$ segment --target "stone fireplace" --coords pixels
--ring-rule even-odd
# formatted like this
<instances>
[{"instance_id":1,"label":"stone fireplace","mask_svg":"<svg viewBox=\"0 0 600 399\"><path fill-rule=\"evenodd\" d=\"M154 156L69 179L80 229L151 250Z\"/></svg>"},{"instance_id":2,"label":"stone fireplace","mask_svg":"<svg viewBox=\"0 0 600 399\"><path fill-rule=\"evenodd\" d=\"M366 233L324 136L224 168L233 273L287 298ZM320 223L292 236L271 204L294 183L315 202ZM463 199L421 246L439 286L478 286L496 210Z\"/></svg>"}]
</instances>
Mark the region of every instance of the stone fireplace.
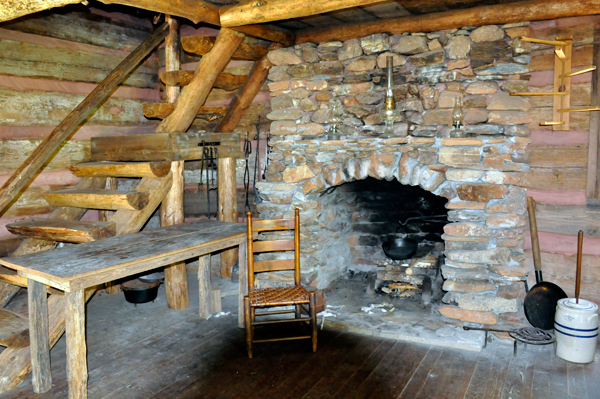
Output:
<instances>
[{"instance_id":1,"label":"stone fireplace","mask_svg":"<svg viewBox=\"0 0 600 399\"><path fill-rule=\"evenodd\" d=\"M523 97L510 96L508 92L525 91L529 59L527 44L516 40L526 23L501 26L470 27L426 34L374 35L357 40L316 44L309 43L272 51L268 56L273 64L268 83L272 98L270 153L265 182L256 183L263 201L258 207L261 218L292 217L294 207L301 210L302 236L302 272L307 284L323 289L349 271L374 271L382 254L377 248L382 239L396 228L398 211L410 197L390 202L389 214L377 220L372 219L375 212L357 205L362 190L350 189L350 184L360 183L372 193L376 186L368 181L379 180L384 197L390 183L417 188L448 201L441 210L449 216L440 239L445 245L442 273L445 305L437 310L444 316L465 321L489 324L522 320L523 281L525 274L523 253L526 203L524 172L528 171L529 102ZM395 138L380 138L384 127L378 113L383 104L385 81L385 57L394 56L394 94L397 106L403 113L403 121L394 125ZM340 102L343 112L340 140L327 140L329 113L332 102ZM461 97L465 110L465 127L457 138L450 128L452 107L456 97ZM382 230L377 235L368 223L379 223Z\"/></svg>"}]
</instances>

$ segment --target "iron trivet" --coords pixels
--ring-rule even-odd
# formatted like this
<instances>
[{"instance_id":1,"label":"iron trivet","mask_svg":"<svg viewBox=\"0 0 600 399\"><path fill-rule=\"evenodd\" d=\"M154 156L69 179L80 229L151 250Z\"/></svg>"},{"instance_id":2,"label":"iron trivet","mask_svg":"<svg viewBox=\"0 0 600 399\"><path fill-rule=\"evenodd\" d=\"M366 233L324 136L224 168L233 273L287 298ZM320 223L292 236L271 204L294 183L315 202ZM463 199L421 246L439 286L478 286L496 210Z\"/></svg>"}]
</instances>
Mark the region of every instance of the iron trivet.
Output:
<instances>
[{"instance_id":1,"label":"iron trivet","mask_svg":"<svg viewBox=\"0 0 600 399\"><path fill-rule=\"evenodd\" d=\"M517 343L520 342L524 343L526 349L526 344L539 345L547 345L555 342L555 336L551 333L536 327L521 327L509 330L487 328L483 328L463 326L463 330L479 330L485 332L484 349L487 346L488 332L507 332L514 340L514 355L517 355Z\"/></svg>"}]
</instances>

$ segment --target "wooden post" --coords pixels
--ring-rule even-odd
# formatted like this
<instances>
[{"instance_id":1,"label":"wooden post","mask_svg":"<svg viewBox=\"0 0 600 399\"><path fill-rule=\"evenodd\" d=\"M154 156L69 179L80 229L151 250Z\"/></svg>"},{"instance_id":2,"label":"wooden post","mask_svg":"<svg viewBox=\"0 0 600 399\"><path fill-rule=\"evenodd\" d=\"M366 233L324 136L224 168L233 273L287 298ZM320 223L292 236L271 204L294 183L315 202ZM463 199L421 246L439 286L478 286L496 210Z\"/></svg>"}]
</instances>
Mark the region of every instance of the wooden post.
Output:
<instances>
[{"instance_id":1,"label":"wooden post","mask_svg":"<svg viewBox=\"0 0 600 399\"><path fill-rule=\"evenodd\" d=\"M184 211L183 200L184 184L183 173L184 161L176 161L171 163L171 172L173 177L173 181L169 191L163 200L160 210L161 226L168 226L183 223L184 219ZM168 308L176 310L186 309L189 305L188 287L185 262L179 262L165 267L165 288L167 296ZM170 30L165 42L165 58L167 71L174 71L180 69L179 51L179 27L178 22L174 17L166 16L166 20L169 25ZM166 86L166 98L169 103L175 103L179 94L181 88L175 86Z\"/></svg>"},{"instance_id":2,"label":"wooden post","mask_svg":"<svg viewBox=\"0 0 600 399\"><path fill-rule=\"evenodd\" d=\"M48 309L46 289L45 285L34 280L27 279L28 291L29 322L32 377L32 384L35 393L43 393L50 390L52 386L52 380L50 366L50 354L48 324Z\"/></svg>"},{"instance_id":3,"label":"wooden post","mask_svg":"<svg viewBox=\"0 0 600 399\"><path fill-rule=\"evenodd\" d=\"M229 61L232 55L242 41L244 35L223 27L220 32L213 47L209 53L203 56L190 83L182 89L176 103L173 113L162 121L156 132L185 132L191 125L196 115L208 96L214 83ZM219 181L219 195L231 196L231 181L225 184L233 172L233 206L236 207L235 186L235 161L231 169L231 161L225 162L225 166L221 166L222 162L220 158L219 163L219 176L221 176L221 167L227 176ZM228 266L232 266L231 259L226 257ZM231 219L232 214L228 213L226 221ZM227 191L221 192L227 185Z\"/></svg>"},{"instance_id":4,"label":"wooden post","mask_svg":"<svg viewBox=\"0 0 600 399\"><path fill-rule=\"evenodd\" d=\"M72 292L65 292L65 298L66 304L65 311L65 315L67 363L67 374L69 390L69 399L87 399L87 383L88 379L87 362L87 353L85 337L85 306L84 289Z\"/></svg>"},{"instance_id":5,"label":"wooden post","mask_svg":"<svg viewBox=\"0 0 600 399\"><path fill-rule=\"evenodd\" d=\"M231 102L225 116L216 128L216 132L232 132L249 106L260 90L268 75L269 70L272 65L266 56L257 61L253 67L245 84L240 88ZM219 191L219 220L233 222L237 222L238 217L237 208L237 192L235 170L235 159L231 158L219 159L218 171ZM231 277L231 268L235 263L238 256L237 249L232 249L221 252L221 273L222 277ZM281 47L281 45L275 45L270 48L276 48Z\"/></svg>"},{"instance_id":6,"label":"wooden post","mask_svg":"<svg viewBox=\"0 0 600 399\"><path fill-rule=\"evenodd\" d=\"M212 314L211 309L211 293L210 270L210 262L211 258L210 254L199 257L198 271L199 293L199 313L200 317L205 318Z\"/></svg>"},{"instance_id":7,"label":"wooden post","mask_svg":"<svg viewBox=\"0 0 600 399\"><path fill-rule=\"evenodd\" d=\"M221 291L219 286L215 285L214 285L210 287L210 296L211 294L210 309L212 314L216 314L222 311L221 298Z\"/></svg>"},{"instance_id":8,"label":"wooden post","mask_svg":"<svg viewBox=\"0 0 600 399\"><path fill-rule=\"evenodd\" d=\"M591 112L589 125L588 162L587 170L586 193L587 202L591 205L600 205L600 165L599 161L600 157L600 112ZM593 60L593 64L597 68L592 74L591 106L600 106L600 30L594 30Z\"/></svg>"},{"instance_id":9,"label":"wooden post","mask_svg":"<svg viewBox=\"0 0 600 399\"><path fill-rule=\"evenodd\" d=\"M244 309L244 298L248 293L248 272L247 243L243 242L239 247L239 255L238 259L239 271L238 303L238 328L245 328Z\"/></svg>"},{"instance_id":10,"label":"wooden post","mask_svg":"<svg viewBox=\"0 0 600 399\"><path fill-rule=\"evenodd\" d=\"M111 282L107 282L105 285L105 289L106 293L111 295L118 294L122 292L121 286L118 282L115 281ZM117 190L117 179L114 177L108 177L106 183L106 189L113 190ZM99 221L108 221L110 217L114 212L106 210L99 210Z\"/></svg>"},{"instance_id":11,"label":"wooden post","mask_svg":"<svg viewBox=\"0 0 600 399\"><path fill-rule=\"evenodd\" d=\"M56 151L73 132L113 91L120 82L134 70L137 66L164 38L167 34L168 24L163 24L144 42L139 46L116 67L41 143L4 184L0 190L0 212L7 206L48 160L52 158Z\"/></svg>"},{"instance_id":12,"label":"wooden post","mask_svg":"<svg viewBox=\"0 0 600 399\"><path fill-rule=\"evenodd\" d=\"M218 216L220 221L231 222L238 222L237 201L236 166L236 158L219 158L218 163L218 194L219 198L218 209ZM232 274L231 269L236 262L238 256L236 248L222 251L220 255L221 263L221 277L231 277Z\"/></svg>"}]
</instances>

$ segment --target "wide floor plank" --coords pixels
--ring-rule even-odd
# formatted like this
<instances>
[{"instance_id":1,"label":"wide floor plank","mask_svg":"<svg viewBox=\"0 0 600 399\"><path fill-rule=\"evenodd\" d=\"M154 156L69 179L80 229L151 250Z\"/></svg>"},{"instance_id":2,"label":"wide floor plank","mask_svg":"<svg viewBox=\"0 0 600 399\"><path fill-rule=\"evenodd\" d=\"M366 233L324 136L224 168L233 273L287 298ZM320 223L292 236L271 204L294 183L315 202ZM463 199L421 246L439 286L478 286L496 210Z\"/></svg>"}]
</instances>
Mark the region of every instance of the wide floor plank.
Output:
<instances>
[{"instance_id":1,"label":"wide floor plank","mask_svg":"<svg viewBox=\"0 0 600 399\"><path fill-rule=\"evenodd\" d=\"M312 353L309 341L294 341L256 344L253 360L246 356L244 330L237 328L237 298L229 295L223 298L223 310L231 313L219 318L201 319L198 315L197 279L189 275L191 307L180 311L169 310L166 305L166 297L162 287L155 302L135 306L124 301L123 295L98 295L87 304L87 332L90 399L236 398L253 399L277 398L310 399L320 398L479 399L593 399L600 390L600 361L585 365L572 364L555 357L552 346L521 348L515 358L510 343L494 340L480 353L476 353L361 335L330 329L319 330L318 352ZM64 337L51 352L53 387L49 392L37 395L33 392L30 378L0 399L32 398L39 399L63 399L68 396L65 366L66 362ZM600 360L600 347L595 358ZM234 291L231 286L222 292Z\"/></svg>"}]
</instances>

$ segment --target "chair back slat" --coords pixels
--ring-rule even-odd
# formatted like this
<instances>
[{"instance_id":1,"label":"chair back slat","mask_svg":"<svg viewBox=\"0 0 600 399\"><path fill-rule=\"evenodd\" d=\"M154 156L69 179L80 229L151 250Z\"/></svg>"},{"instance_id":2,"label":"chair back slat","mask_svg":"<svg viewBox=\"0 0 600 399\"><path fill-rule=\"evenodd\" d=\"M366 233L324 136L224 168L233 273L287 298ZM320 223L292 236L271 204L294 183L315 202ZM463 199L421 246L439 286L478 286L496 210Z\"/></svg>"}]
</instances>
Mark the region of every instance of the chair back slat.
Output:
<instances>
[{"instance_id":1,"label":"chair back slat","mask_svg":"<svg viewBox=\"0 0 600 399\"><path fill-rule=\"evenodd\" d=\"M294 246L294 240L288 240L275 240L255 241L253 244L253 252L256 253L269 252L290 251L294 251L295 247Z\"/></svg>"},{"instance_id":2,"label":"chair back slat","mask_svg":"<svg viewBox=\"0 0 600 399\"><path fill-rule=\"evenodd\" d=\"M258 261L254 262L254 273L277 271L289 271L295 269L295 264L294 259L287 259L281 260L268 260Z\"/></svg>"},{"instance_id":3,"label":"chair back slat","mask_svg":"<svg viewBox=\"0 0 600 399\"><path fill-rule=\"evenodd\" d=\"M248 259L248 285L249 289L253 289L255 279L253 274L261 272L294 270L294 280L296 285L301 285L300 266L300 227L299 210L295 208L294 219L258 220L253 220L251 212L247 212L247 237ZM294 251L294 259L286 260L272 260L254 261L254 253L270 252L282 252L284 251ZM285 230L293 232L293 239L258 240L254 242L254 238L258 232L269 231L283 231Z\"/></svg>"},{"instance_id":4,"label":"chair back slat","mask_svg":"<svg viewBox=\"0 0 600 399\"><path fill-rule=\"evenodd\" d=\"M294 230L294 219L278 219L276 220L253 220L253 223L252 227L254 232L272 231L285 230Z\"/></svg>"}]
</instances>

